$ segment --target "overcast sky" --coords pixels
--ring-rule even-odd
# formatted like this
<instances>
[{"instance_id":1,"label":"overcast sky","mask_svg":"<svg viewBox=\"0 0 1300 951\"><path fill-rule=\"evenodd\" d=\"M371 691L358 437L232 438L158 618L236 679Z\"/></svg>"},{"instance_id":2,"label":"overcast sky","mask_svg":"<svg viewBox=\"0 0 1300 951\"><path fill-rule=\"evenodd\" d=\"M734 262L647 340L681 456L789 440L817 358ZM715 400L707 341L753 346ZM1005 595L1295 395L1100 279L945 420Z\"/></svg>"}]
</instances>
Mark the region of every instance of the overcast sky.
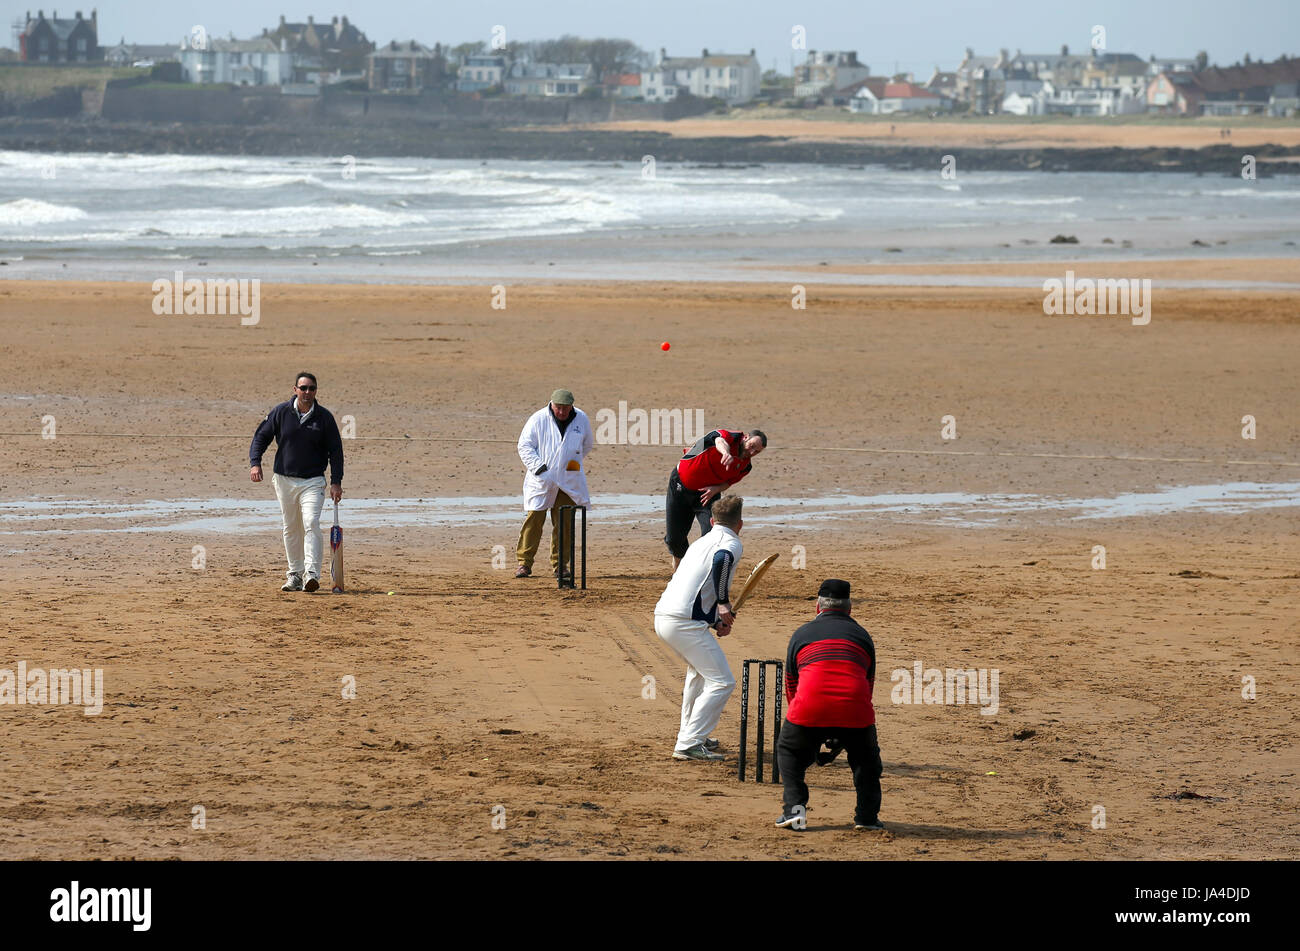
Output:
<instances>
[{"instance_id":1,"label":"overcast sky","mask_svg":"<svg viewBox=\"0 0 1300 951\"><path fill-rule=\"evenodd\" d=\"M1087 50L1094 25L1104 26L1109 51L1188 58L1204 48L1212 61L1227 66L1248 53L1255 59L1275 59L1279 54L1300 55L1300 0L1085 0L817 0L796 3L789 0L603 0L471 0L462 4L429 0L329 0L280 4L263 0L124 0L98 3L101 43L177 41L199 23L212 35L249 37L277 24L282 13L292 22L346 15L375 42L415 39L427 44L488 40L494 25L505 26L507 40L543 39L565 34L627 38L650 52L666 46L670 55L698 55L702 47L719 52L758 52L763 69L791 70L791 27L804 26L809 49L854 49L878 74L902 70L928 74L935 66L954 69L968 45L981 54L995 55L999 48L1048 53L1067 43L1073 52ZM5 29L1 42L12 45L11 22L41 8L69 17L78 9L76 1L0 0ZM95 0L81 0L87 17Z\"/></svg>"}]
</instances>

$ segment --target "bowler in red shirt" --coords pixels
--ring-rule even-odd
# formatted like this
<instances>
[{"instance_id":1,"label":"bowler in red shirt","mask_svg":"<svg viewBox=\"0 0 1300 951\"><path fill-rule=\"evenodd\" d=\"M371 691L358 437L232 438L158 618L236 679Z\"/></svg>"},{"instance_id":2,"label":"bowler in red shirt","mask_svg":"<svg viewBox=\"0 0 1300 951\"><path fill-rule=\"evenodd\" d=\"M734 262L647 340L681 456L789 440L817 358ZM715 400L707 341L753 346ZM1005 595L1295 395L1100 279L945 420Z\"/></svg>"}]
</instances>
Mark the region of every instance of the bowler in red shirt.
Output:
<instances>
[{"instance_id":1,"label":"bowler in red shirt","mask_svg":"<svg viewBox=\"0 0 1300 951\"><path fill-rule=\"evenodd\" d=\"M709 533L712 502L751 471L751 459L767 447L767 436L760 429L747 432L718 429L707 434L686 450L671 474L666 497L666 529L665 542L671 553L674 572L689 545L688 537L692 520L698 521L702 535Z\"/></svg>"}]
</instances>

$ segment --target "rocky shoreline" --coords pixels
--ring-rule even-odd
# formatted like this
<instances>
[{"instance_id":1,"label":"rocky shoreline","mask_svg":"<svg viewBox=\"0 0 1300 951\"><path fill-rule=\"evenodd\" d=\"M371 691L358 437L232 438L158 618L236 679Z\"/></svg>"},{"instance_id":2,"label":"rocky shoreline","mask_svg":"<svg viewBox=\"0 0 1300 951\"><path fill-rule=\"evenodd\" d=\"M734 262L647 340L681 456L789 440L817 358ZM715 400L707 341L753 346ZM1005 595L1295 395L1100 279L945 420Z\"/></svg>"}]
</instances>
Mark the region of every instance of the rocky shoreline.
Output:
<instances>
[{"instance_id":1,"label":"rocky shoreline","mask_svg":"<svg viewBox=\"0 0 1300 951\"><path fill-rule=\"evenodd\" d=\"M554 160L640 163L643 156L653 155L656 161L721 165L800 163L938 170L943 154L954 155L960 169L997 171L1180 172L1239 177L1243 148L1226 145L1201 148L1103 148L1017 149L864 145L855 143L811 142L769 136L678 138L663 133L506 127L463 122L390 125L328 124L225 125L198 123L111 122L100 119L36 119L8 117L0 120L0 150L59 152L118 152L168 154L393 157L495 160ZM1300 174L1300 148L1263 145L1250 148L1258 161L1258 175Z\"/></svg>"}]
</instances>

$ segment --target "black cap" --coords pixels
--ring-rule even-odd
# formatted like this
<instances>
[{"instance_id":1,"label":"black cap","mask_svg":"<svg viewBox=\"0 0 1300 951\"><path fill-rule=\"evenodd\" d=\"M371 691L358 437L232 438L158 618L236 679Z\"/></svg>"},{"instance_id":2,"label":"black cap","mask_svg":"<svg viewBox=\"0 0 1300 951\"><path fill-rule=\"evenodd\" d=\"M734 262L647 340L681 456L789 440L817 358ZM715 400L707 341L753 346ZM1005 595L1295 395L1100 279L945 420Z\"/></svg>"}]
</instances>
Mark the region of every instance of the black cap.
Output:
<instances>
[{"instance_id":1,"label":"black cap","mask_svg":"<svg viewBox=\"0 0 1300 951\"><path fill-rule=\"evenodd\" d=\"M821 597L840 599L848 599L850 596L850 585L847 581L836 579L827 579L823 581L817 595Z\"/></svg>"}]
</instances>

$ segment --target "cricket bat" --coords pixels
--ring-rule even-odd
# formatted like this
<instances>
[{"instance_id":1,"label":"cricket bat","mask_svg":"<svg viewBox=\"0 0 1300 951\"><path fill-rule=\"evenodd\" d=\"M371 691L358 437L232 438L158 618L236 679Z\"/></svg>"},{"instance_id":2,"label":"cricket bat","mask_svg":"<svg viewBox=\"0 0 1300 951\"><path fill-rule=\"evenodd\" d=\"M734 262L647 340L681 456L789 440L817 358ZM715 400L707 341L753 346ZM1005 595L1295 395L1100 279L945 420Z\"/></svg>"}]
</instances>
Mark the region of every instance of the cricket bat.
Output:
<instances>
[{"instance_id":1,"label":"cricket bat","mask_svg":"<svg viewBox=\"0 0 1300 951\"><path fill-rule=\"evenodd\" d=\"M332 593L344 593L343 555L342 546L343 537L338 518L338 503L334 502L334 522L330 532Z\"/></svg>"},{"instance_id":2,"label":"cricket bat","mask_svg":"<svg viewBox=\"0 0 1300 951\"><path fill-rule=\"evenodd\" d=\"M740 608L756 588L758 582L776 560L779 555L773 554L764 559L755 566L732 604L733 613L738 612Z\"/></svg>"}]
</instances>

